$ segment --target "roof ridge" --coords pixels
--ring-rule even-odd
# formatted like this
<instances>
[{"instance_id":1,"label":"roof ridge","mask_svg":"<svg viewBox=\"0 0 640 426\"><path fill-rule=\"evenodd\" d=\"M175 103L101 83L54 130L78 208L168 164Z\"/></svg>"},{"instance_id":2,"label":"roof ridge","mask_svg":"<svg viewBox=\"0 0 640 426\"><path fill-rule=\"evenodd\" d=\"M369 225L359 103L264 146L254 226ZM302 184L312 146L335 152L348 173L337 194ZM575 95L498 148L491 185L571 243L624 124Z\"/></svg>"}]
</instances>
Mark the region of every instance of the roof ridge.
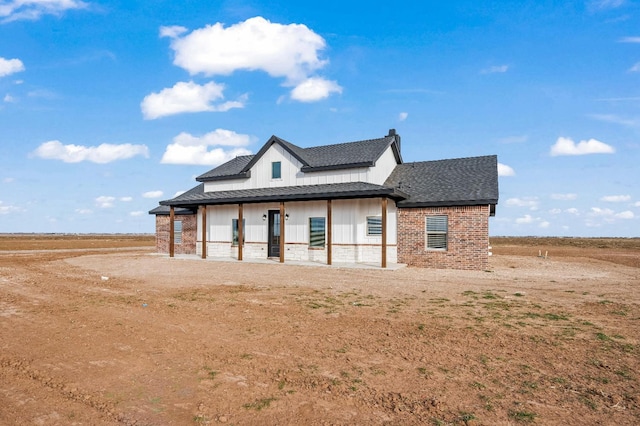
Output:
<instances>
[{"instance_id":1,"label":"roof ridge","mask_svg":"<svg viewBox=\"0 0 640 426\"><path fill-rule=\"evenodd\" d=\"M318 148L328 148L343 145L370 142L382 140L389 138L393 138L393 136L383 136L385 137L366 139L353 141L343 142L333 144L325 145L320 145L302 148L303 150Z\"/></svg>"}]
</instances>

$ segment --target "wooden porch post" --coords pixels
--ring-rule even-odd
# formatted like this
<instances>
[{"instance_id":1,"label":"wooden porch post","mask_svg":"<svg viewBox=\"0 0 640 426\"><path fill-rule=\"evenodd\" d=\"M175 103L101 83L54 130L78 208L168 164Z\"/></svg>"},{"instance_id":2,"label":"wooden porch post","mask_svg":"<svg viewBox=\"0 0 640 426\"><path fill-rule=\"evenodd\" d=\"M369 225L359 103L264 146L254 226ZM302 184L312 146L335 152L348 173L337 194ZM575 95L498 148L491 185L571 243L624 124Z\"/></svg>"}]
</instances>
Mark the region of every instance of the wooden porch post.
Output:
<instances>
[{"instance_id":1,"label":"wooden porch post","mask_svg":"<svg viewBox=\"0 0 640 426\"><path fill-rule=\"evenodd\" d=\"M174 231L175 233L174 216L175 218L174 206L170 206L170 213L169 218L170 222L169 227L169 255L170 257L174 257L175 250Z\"/></svg>"},{"instance_id":2,"label":"wooden porch post","mask_svg":"<svg viewBox=\"0 0 640 426\"><path fill-rule=\"evenodd\" d=\"M381 248L382 252L381 261L381 267L386 269L387 265L387 197L382 198L382 224L381 222L382 230L382 239Z\"/></svg>"},{"instance_id":3,"label":"wooden porch post","mask_svg":"<svg viewBox=\"0 0 640 426\"><path fill-rule=\"evenodd\" d=\"M207 255L207 206L203 204L202 209L202 221L201 219L202 225L202 253L201 255L202 259L206 259Z\"/></svg>"},{"instance_id":4,"label":"wooden porch post","mask_svg":"<svg viewBox=\"0 0 640 426\"><path fill-rule=\"evenodd\" d=\"M284 263L285 259L285 255L284 251L285 247L285 211L284 202L281 202L280 205L280 263Z\"/></svg>"},{"instance_id":5,"label":"wooden porch post","mask_svg":"<svg viewBox=\"0 0 640 426\"><path fill-rule=\"evenodd\" d=\"M327 265L332 265L332 202L329 198L327 201L327 227L326 231L327 231L326 237L327 257Z\"/></svg>"},{"instance_id":6,"label":"wooden porch post","mask_svg":"<svg viewBox=\"0 0 640 426\"><path fill-rule=\"evenodd\" d=\"M243 225L243 204L239 202L238 219L238 261L242 261L243 259L243 243L244 239L243 230L244 232Z\"/></svg>"}]
</instances>

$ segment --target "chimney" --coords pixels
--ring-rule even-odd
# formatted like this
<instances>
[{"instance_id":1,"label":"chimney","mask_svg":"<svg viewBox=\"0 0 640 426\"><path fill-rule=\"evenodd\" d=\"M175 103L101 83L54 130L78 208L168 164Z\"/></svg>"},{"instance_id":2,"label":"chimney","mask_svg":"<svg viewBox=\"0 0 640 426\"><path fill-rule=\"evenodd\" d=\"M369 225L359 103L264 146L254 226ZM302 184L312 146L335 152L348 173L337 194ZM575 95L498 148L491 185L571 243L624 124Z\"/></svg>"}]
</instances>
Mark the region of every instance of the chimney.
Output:
<instances>
[{"instance_id":1,"label":"chimney","mask_svg":"<svg viewBox=\"0 0 640 426\"><path fill-rule=\"evenodd\" d=\"M392 135L395 139L395 141L399 154L401 151L401 136L396 133L396 129L389 129L389 133L387 136L387 137L391 137Z\"/></svg>"}]
</instances>

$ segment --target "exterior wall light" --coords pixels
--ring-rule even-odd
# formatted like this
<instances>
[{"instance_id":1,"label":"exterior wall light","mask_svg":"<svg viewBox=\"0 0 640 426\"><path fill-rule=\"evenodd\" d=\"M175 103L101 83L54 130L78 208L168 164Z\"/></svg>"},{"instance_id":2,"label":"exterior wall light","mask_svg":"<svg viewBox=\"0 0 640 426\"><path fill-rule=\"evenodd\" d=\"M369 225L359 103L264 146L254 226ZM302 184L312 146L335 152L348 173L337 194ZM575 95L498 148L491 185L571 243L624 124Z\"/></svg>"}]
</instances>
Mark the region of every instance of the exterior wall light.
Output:
<instances>
[{"instance_id":1,"label":"exterior wall light","mask_svg":"<svg viewBox=\"0 0 640 426\"><path fill-rule=\"evenodd\" d=\"M266 221L267 215L265 214L263 214L262 219L264 221Z\"/></svg>"}]
</instances>

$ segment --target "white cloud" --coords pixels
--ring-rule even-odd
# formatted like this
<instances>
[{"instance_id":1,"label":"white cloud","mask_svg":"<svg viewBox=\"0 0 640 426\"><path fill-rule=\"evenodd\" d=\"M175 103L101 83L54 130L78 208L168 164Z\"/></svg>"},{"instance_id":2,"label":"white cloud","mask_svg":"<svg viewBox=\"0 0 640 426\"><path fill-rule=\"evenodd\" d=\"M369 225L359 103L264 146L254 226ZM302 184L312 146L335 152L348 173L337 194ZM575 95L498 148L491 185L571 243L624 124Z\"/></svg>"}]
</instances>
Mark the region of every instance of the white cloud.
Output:
<instances>
[{"instance_id":1,"label":"white cloud","mask_svg":"<svg viewBox=\"0 0 640 426\"><path fill-rule=\"evenodd\" d=\"M9 183L13 183L15 180L16 179L11 177L7 177L2 179L2 182L7 184Z\"/></svg>"},{"instance_id":2,"label":"white cloud","mask_svg":"<svg viewBox=\"0 0 640 426\"><path fill-rule=\"evenodd\" d=\"M178 197L178 196L183 194L188 191L186 190L181 190L177 191L174 195L173 198Z\"/></svg>"},{"instance_id":3,"label":"white cloud","mask_svg":"<svg viewBox=\"0 0 640 426\"><path fill-rule=\"evenodd\" d=\"M173 140L174 143L184 146L199 146L203 145L208 146L229 146L236 147L249 145L251 141L250 135L240 134L233 131L220 128L205 134L199 137L183 132L176 136Z\"/></svg>"},{"instance_id":4,"label":"white cloud","mask_svg":"<svg viewBox=\"0 0 640 426\"><path fill-rule=\"evenodd\" d=\"M640 207L640 201L638 201L634 203L635 208L636 207Z\"/></svg>"},{"instance_id":5,"label":"white cloud","mask_svg":"<svg viewBox=\"0 0 640 426\"><path fill-rule=\"evenodd\" d=\"M174 30L161 30L161 34L172 37L171 47L175 52L174 64L183 68L192 74L202 73L206 75L228 75L238 70L246 70L250 71L263 70L273 77L286 77L288 81L295 83L303 80L314 71L326 65L327 61L319 59L318 55L326 46L324 39L304 25L300 24L283 25L271 22L258 16L225 28L221 22L198 29L182 37Z\"/></svg>"},{"instance_id":6,"label":"white cloud","mask_svg":"<svg viewBox=\"0 0 640 426\"><path fill-rule=\"evenodd\" d=\"M583 140L576 144L573 140L569 138L559 137L554 145L550 148L550 156L569 156L593 154L607 154L614 153L615 149L611 146L599 141L595 139L590 139L586 141Z\"/></svg>"},{"instance_id":7,"label":"white cloud","mask_svg":"<svg viewBox=\"0 0 640 426\"><path fill-rule=\"evenodd\" d=\"M164 26L160 27L160 37L164 37L175 38L188 31L188 29L182 26Z\"/></svg>"},{"instance_id":8,"label":"white cloud","mask_svg":"<svg viewBox=\"0 0 640 426\"><path fill-rule=\"evenodd\" d=\"M636 127L640 126L640 119L636 118L627 118L623 117L613 114L590 114L589 117L602 121L623 125L629 127Z\"/></svg>"},{"instance_id":9,"label":"white cloud","mask_svg":"<svg viewBox=\"0 0 640 426\"><path fill-rule=\"evenodd\" d=\"M562 210L557 208L554 208L548 211L550 212L548 213L556 215L562 213Z\"/></svg>"},{"instance_id":10,"label":"white cloud","mask_svg":"<svg viewBox=\"0 0 640 426\"><path fill-rule=\"evenodd\" d=\"M303 102L315 102L327 98L332 93L342 93L342 87L338 85L335 81L326 80L319 77L313 77L305 80L296 86L291 92L291 98Z\"/></svg>"},{"instance_id":11,"label":"white cloud","mask_svg":"<svg viewBox=\"0 0 640 426\"><path fill-rule=\"evenodd\" d=\"M592 0L588 3L588 7L593 10L613 9L622 6L627 0Z\"/></svg>"},{"instance_id":12,"label":"white cloud","mask_svg":"<svg viewBox=\"0 0 640 426\"><path fill-rule=\"evenodd\" d=\"M532 223L537 219L534 219L531 215L527 214L522 217L518 218L515 220L516 224L528 224Z\"/></svg>"},{"instance_id":13,"label":"white cloud","mask_svg":"<svg viewBox=\"0 0 640 426\"><path fill-rule=\"evenodd\" d=\"M640 43L640 37L634 36L636 37L623 37L618 40L618 42L627 43Z\"/></svg>"},{"instance_id":14,"label":"white cloud","mask_svg":"<svg viewBox=\"0 0 640 426\"><path fill-rule=\"evenodd\" d=\"M6 59L0 56L0 77L8 76L8 75L19 72L24 71L25 69L24 65L21 60L17 59ZM1 15L2 6L0 4L0 17Z\"/></svg>"},{"instance_id":15,"label":"white cloud","mask_svg":"<svg viewBox=\"0 0 640 426\"><path fill-rule=\"evenodd\" d=\"M224 112L234 108L243 108L246 101L246 95L241 96L237 101L229 101L215 105L211 104L215 101L224 99L223 93L224 85L211 82L201 85L191 82L178 82L171 88L166 88L157 93L152 93L146 96L141 103L141 109L145 119L155 119L165 116L189 112Z\"/></svg>"},{"instance_id":16,"label":"white cloud","mask_svg":"<svg viewBox=\"0 0 640 426\"><path fill-rule=\"evenodd\" d=\"M408 117L408 113L406 112L401 112L400 114L399 112L398 120L402 122L403 121L405 121Z\"/></svg>"},{"instance_id":17,"label":"white cloud","mask_svg":"<svg viewBox=\"0 0 640 426\"><path fill-rule=\"evenodd\" d=\"M283 86L294 87L291 93L291 99L303 102L312 102L327 98L333 93L342 93L342 88L335 82L315 75L317 71L326 66L328 60L320 58L320 54L326 47L325 39L302 24L291 24L285 25L271 22L262 17L257 16L227 27L220 23L203 27L190 32L182 26L161 27L159 36L171 38L171 48L175 54L173 64L187 70L191 75L202 74L207 76L220 75L229 75L237 71L262 71L275 78L284 78Z\"/></svg>"},{"instance_id":18,"label":"white cloud","mask_svg":"<svg viewBox=\"0 0 640 426\"><path fill-rule=\"evenodd\" d=\"M577 199L577 194L572 193L568 193L564 194L557 193L555 194L551 194L551 199L556 200L573 200Z\"/></svg>"},{"instance_id":19,"label":"white cloud","mask_svg":"<svg viewBox=\"0 0 640 426\"><path fill-rule=\"evenodd\" d=\"M143 197L146 198L159 198L163 196L163 191L159 190L155 190L157 191L149 191L142 194Z\"/></svg>"},{"instance_id":20,"label":"white cloud","mask_svg":"<svg viewBox=\"0 0 640 426\"><path fill-rule=\"evenodd\" d=\"M248 145L251 141L250 136L223 129L218 129L199 137L184 132L179 134L173 139L173 143L168 145L162 158L160 163L167 164L177 164L200 165L216 166L232 159L238 156L251 154L251 151L241 147ZM233 149L226 150L222 148L209 148L209 147L233 147Z\"/></svg>"},{"instance_id":21,"label":"white cloud","mask_svg":"<svg viewBox=\"0 0 640 426\"><path fill-rule=\"evenodd\" d=\"M88 7L88 4L79 0L10 0L0 3L0 18L2 23L20 20L37 20L43 15L49 14L59 16L66 10L77 9L82 9Z\"/></svg>"},{"instance_id":22,"label":"white cloud","mask_svg":"<svg viewBox=\"0 0 640 426\"><path fill-rule=\"evenodd\" d=\"M622 211L624 212L617 213L615 216L616 218L623 219L633 219L635 216L633 212L629 211Z\"/></svg>"},{"instance_id":23,"label":"white cloud","mask_svg":"<svg viewBox=\"0 0 640 426\"><path fill-rule=\"evenodd\" d=\"M632 200L630 195L610 195L608 196L603 196L600 200L600 201L609 202L624 202Z\"/></svg>"},{"instance_id":24,"label":"white cloud","mask_svg":"<svg viewBox=\"0 0 640 426\"><path fill-rule=\"evenodd\" d=\"M89 209L75 209L76 213L83 215L93 214L93 211Z\"/></svg>"},{"instance_id":25,"label":"white cloud","mask_svg":"<svg viewBox=\"0 0 640 426\"><path fill-rule=\"evenodd\" d=\"M61 160L67 163L75 163L84 161L88 161L102 164L131 158L140 155L146 158L149 158L149 151L146 145L120 144L102 144L96 147L90 147L78 145L64 145L59 141L53 140L41 144L32 154L37 157L47 159Z\"/></svg>"},{"instance_id":26,"label":"white cloud","mask_svg":"<svg viewBox=\"0 0 640 426\"><path fill-rule=\"evenodd\" d=\"M640 70L640 62L637 62L627 71L632 72L639 72Z\"/></svg>"},{"instance_id":27,"label":"white cloud","mask_svg":"<svg viewBox=\"0 0 640 426\"><path fill-rule=\"evenodd\" d=\"M6 103L10 103L15 102L15 98L9 94L6 94L3 99L4 102Z\"/></svg>"},{"instance_id":28,"label":"white cloud","mask_svg":"<svg viewBox=\"0 0 640 426\"><path fill-rule=\"evenodd\" d=\"M511 167L507 165L500 163L497 164L498 176L515 176L515 170Z\"/></svg>"},{"instance_id":29,"label":"white cloud","mask_svg":"<svg viewBox=\"0 0 640 426\"><path fill-rule=\"evenodd\" d=\"M592 207L590 210L590 215L593 216L602 216L606 217L609 216L613 216L615 212L613 210L609 209L603 209L596 207Z\"/></svg>"},{"instance_id":30,"label":"white cloud","mask_svg":"<svg viewBox=\"0 0 640 426\"><path fill-rule=\"evenodd\" d=\"M133 200L134 199L130 196L124 196L126 197L122 197L121 196L120 201L125 202L129 202Z\"/></svg>"},{"instance_id":31,"label":"white cloud","mask_svg":"<svg viewBox=\"0 0 640 426\"><path fill-rule=\"evenodd\" d=\"M112 208L114 205L115 197L111 196L100 196L95 199L96 206L100 208Z\"/></svg>"},{"instance_id":32,"label":"white cloud","mask_svg":"<svg viewBox=\"0 0 640 426\"><path fill-rule=\"evenodd\" d=\"M143 211L133 211L129 213L130 216L135 217L139 217L144 215L146 213Z\"/></svg>"},{"instance_id":33,"label":"white cloud","mask_svg":"<svg viewBox=\"0 0 640 426\"><path fill-rule=\"evenodd\" d=\"M579 210L576 208L568 208L570 209L566 209L565 212L571 214L575 215L579 215Z\"/></svg>"},{"instance_id":34,"label":"white cloud","mask_svg":"<svg viewBox=\"0 0 640 426\"><path fill-rule=\"evenodd\" d=\"M508 71L509 67L508 65L501 65L497 66L492 66L482 70L481 71L482 74L500 73L504 73Z\"/></svg>"},{"instance_id":35,"label":"white cloud","mask_svg":"<svg viewBox=\"0 0 640 426\"><path fill-rule=\"evenodd\" d=\"M614 223L618 219L626 220L630 219L634 219L635 216L633 212L629 211L625 211L618 213L610 209L606 208L604 209L596 207L592 207L588 216L589 216L586 222L587 226L599 226L599 223L595 220L599 219L607 223Z\"/></svg>"},{"instance_id":36,"label":"white cloud","mask_svg":"<svg viewBox=\"0 0 640 426\"><path fill-rule=\"evenodd\" d=\"M543 220L539 217L534 217L528 214L526 214L523 216L515 219L515 223L519 225L528 225L532 224L537 223L539 228L547 228L550 226L550 222Z\"/></svg>"},{"instance_id":37,"label":"white cloud","mask_svg":"<svg viewBox=\"0 0 640 426\"><path fill-rule=\"evenodd\" d=\"M524 197L522 198L511 198L506 200L506 205L510 207L526 207L533 211L538 209L539 202L537 197Z\"/></svg>"},{"instance_id":38,"label":"white cloud","mask_svg":"<svg viewBox=\"0 0 640 426\"><path fill-rule=\"evenodd\" d=\"M20 212L21 210L19 207L11 205L5 205L1 200L0 203L0 214L7 214Z\"/></svg>"}]
</instances>

